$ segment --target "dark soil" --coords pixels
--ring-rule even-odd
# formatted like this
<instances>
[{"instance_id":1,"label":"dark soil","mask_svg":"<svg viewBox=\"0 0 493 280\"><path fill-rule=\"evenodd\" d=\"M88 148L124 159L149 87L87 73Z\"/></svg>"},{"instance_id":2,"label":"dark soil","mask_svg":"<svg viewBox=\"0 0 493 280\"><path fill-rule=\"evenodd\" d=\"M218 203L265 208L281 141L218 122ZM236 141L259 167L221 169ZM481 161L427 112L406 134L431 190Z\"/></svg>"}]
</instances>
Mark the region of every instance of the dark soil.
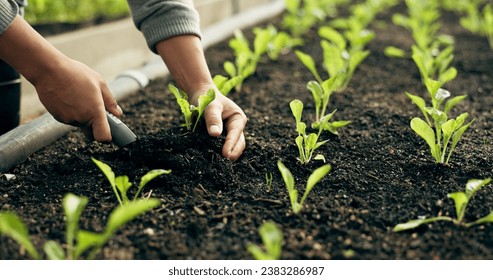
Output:
<instances>
[{"instance_id":1,"label":"dark soil","mask_svg":"<svg viewBox=\"0 0 493 280\"><path fill-rule=\"evenodd\" d=\"M391 24L373 28L378 36L367 46L372 53L357 70L348 88L332 97L330 107L337 110L334 119L352 121L337 136L326 133L321 137L331 140L319 149L333 169L311 192L300 215L292 214L286 188L276 164L279 159L290 169L296 179L296 186L303 191L308 175L323 163L315 160L304 166L297 162L294 121L288 103L296 97L305 103L304 121L313 119L313 102L305 84L313 78L292 52L280 57L278 61L266 61L258 66L256 74L246 81L241 92L233 92L228 96L242 107L249 118L246 130L247 146L241 158L233 163L220 157L223 138L210 138L202 131L190 133L179 127L183 120L173 97L167 89L168 80L153 81L144 91L121 102L125 115L122 119L140 136L140 140L127 148L90 142L77 130L28 158L25 162L8 172L15 175L15 179L0 178L0 209L16 212L27 225L38 250L48 240L64 241L65 228L61 202L64 195L69 192L88 197L90 201L82 216L80 228L100 232L117 202L107 181L90 159L94 157L108 163L118 175L128 175L135 185L148 170L158 168L171 169L173 173L160 177L149 184L144 193L161 200L163 205L126 225L106 246L98 258L103 259L252 259L245 246L250 242L261 244L257 228L269 219L279 224L284 236L282 259L493 259L493 226L489 224L467 228L447 222L439 222L402 233L391 232L394 225L422 216L455 215L454 202L446 197L449 192L463 191L468 179L492 177L493 160L492 155L493 53L485 40L460 27L456 14L444 13L442 31L456 38L454 66L458 69L458 77L445 86L454 95L468 94L466 100L457 106L454 116L466 111L476 120L460 141L449 166L435 164L424 141L411 130L409 123L412 118L421 114L405 95L406 91L427 96L414 61L386 57L383 52L386 46L392 45L409 49L412 40L408 32ZM488 186L477 193L468 207L465 220L472 221L489 213L493 208L493 188ZM206 54L213 74L223 74L222 63L234 56L226 41L207 49ZM25 259L29 256L12 239L0 237L0 259ZM316 33L310 32L301 50L321 60L321 52ZM264 175L273 173L272 188L268 189ZM380 19L388 23L393 10Z\"/></svg>"}]
</instances>

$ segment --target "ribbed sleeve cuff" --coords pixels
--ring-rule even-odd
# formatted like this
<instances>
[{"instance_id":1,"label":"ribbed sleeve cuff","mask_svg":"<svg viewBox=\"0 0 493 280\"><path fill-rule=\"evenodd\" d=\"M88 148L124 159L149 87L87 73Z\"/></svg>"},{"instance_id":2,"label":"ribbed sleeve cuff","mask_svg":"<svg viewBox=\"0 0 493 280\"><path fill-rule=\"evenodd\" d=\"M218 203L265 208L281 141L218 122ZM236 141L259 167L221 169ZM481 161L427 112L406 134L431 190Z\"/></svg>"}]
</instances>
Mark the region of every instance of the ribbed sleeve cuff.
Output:
<instances>
[{"instance_id":1,"label":"ribbed sleeve cuff","mask_svg":"<svg viewBox=\"0 0 493 280\"><path fill-rule=\"evenodd\" d=\"M0 35L4 33L12 23L14 19L18 12L18 7L16 3L14 1L10 0L0 0Z\"/></svg>"}]
</instances>

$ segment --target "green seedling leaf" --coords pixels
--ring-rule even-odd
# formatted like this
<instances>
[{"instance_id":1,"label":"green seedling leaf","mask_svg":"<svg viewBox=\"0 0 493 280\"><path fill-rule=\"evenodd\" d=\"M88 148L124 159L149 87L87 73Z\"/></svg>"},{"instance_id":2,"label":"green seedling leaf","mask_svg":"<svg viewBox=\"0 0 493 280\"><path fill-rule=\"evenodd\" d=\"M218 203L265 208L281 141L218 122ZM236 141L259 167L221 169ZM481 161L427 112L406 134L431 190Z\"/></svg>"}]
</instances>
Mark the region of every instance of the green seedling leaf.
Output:
<instances>
[{"instance_id":1,"label":"green seedling leaf","mask_svg":"<svg viewBox=\"0 0 493 280\"><path fill-rule=\"evenodd\" d=\"M408 58L409 56L405 51L401 49L396 47L390 46L391 47L386 47L384 50L384 54L389 57L400 58Z\"/></svg>"},{"instance_id":2,"label":"green seedling leaf","mask_svg":"<svg viewBox=\"0 0 493 280\"><path fill-rule=\"evenodd\" d=\"M213 89L209 89L207 93L200 96L199 95L198 102L198 108L197 106L198 114L192 131L195 131L196 128L198 123L202 116L206 108L215 98L215 90Z\"/></svg>"},{"instance_id":3,"label":"green seedling leaf","mask_svg":"<svg viewBox=\"0 0 493 280\"><path fill-rule=\"evenodd\" d=\"M226 61L225 63L224 61L223 67L226 72L230 77L234 77L238 75L235 65L230 61Z\"/></svg>"},{"instance_id":4,"label":"green seedling leaf","mask_svg":"<svg viewBox=\"0 0 493 280\"><path fill-rule=\"evenodd\" d=\"M309 177L305 191L302 198L300 202L298 202L298 192L295 188L294 179L292 174L282 162L278 161L277 163L279 171L280 171L286 185L290 199L291 206L293 213L298 214L302 209L304 202L309 194L313 188L330 170L331 166L327 164L323 166L316 169Z\"/></svg>"},{"instance_id":5,"label":"green seedling leaf","mask_svg":"<svg viewBox=\"0 0 493 280\"><path fill-rule=\"evenodd\" d=\"M44 244L43 249L49 260L64 260L66 259L64 251L60 244L54 241L49 241Z\"/></svg>"},{"instance_id":6,"label":"green seedling leaf","mask_svg":"<svg viewBox=\"0 0 493 280\"><path fill-rule=\"evenodd\" d=\"M346 40L345 40L343 35L341 34L336 30L335 29L328 26L324 26L319 28L318 32L319 36L331 42L336 45L339 49L346 49Z\"/></svg>"},{"instance_id":7,"label":"green seedling leaf","mask_svg":"<svg viewBox=\"0 0 493 280\"><path fill-rule=\"evenodd\" d=\"M300 100L296 99L290 102L290 106L292 113L295 118L296 122L297 123L301 122L301 120L303 109L303 104Z\"/></svg>"},{"instance_id":8,"label":"green seedling leaf","mask_svg":"<svg viewBox=\"0 0 493 280\"><path fill-rule=\"evenodd\" d=\"M435 217L424 219L419 219L411 220L405 223L402 223L397 225L393 228L393 232L398 232L413 229L418 227L422 225L438 221L449 221L453 220L449 217L441 216L443 217Z\"/></svg>"},{"instance_id":9,"label":"green seedling leaf","mask_svg":"<svg viewBox=\"0 0 493 280\"><path fill-rule=\"evenodd\" d=\"M438 81L434 80L430 78L427 78L425 81L425 85L432 98L432 99L436 99L435 95L442 86L442 83Z\"/></svg>"},{"instance_id":10,"label":"green seedling leaf","mask_svg":"<svg viewBox=\"0 0 493 280\"><path fill-rule=\"evenodd\" d=\"M74 242L76 237L79 230L79 223L80 217L88 202L88 199L85 197L80 197L75 195L71 193L69 193L64 196L62 203L66 219L66 232L67 252L66 256L75 260L74 249ZM57 252L51 243L50 248L51 253L57 253ZM59 254L53 255L55 256Z\"/></svg>"},{"instance_id":11,"label":"green seedling leaf","mask_svg":"<svg viewBox=\"0 0 493 280\"><path fill-rule=\"evenodd\" d=\"M23 246L32 258L37 260L41 258L39 254L33 245L30 239L28 231L24 223L20 220L18 216L12 213L8 212L0 212L0 233L9 237L15 240L19 245Z\"/></svg>"},{"instance_id":12,"label":"green seedling leaf","mask_svg":"<svg viewBox=\"0 0 493 280\"><path fill-rule=\"evenodd\" d=\"M103 162L95 159L96 158L91 157L92 161L94 162L107 178L119 203L122 204L123 202L120 196L116 187L115 179L115 175L110 166Z\"/></svg>"},{"instance_id":13,"label":"green seedling leaf","mask_svg":"<svg viewBox=\"0 0 493 280\"><path fill-rule=\"evenodd\" d=\"M127 204L123 205L119 205L110 215L106 228L104 232L105 236L111 236L124 225L138 216L160 205L160 200L151 198L146 200L141 200L131 201Z\"/></svg>"},{"instance_id":14,"label":"green seedling leaf","mask_svg":"<svg viewBox=\"0 0 493 280\"><path fill-rule=\"evenodd\" d=\"M142 190L149 182L157 177L162 175L165 174L170 174L172 170L156 169L150 171L142 177L140 183L139 182L139 187L134 197L134 200L136 200L139 196Z\"/></svg>"},{"instance_id":15,"label":"green seedling leaf","mask_svg":"<svg viewBox=\"0 0 493 280\"><path fill-rule=\"evenodd\" d=\"M399 224L394 227L393 231L395 232L407 230L415 228L427 223L431 223L437 221L449 221L455 224L460 224L464 225L468 227L479 224L489 222L493 222L493 212L473 222L469 223L462 223L465 216L466 208L472 197L481 187L488 185L491 181L491 177L486 179L471 179L467 182L466 187L464 192L459 192L449 193L448 196L450 198L454 201L455 205L456 215L456 219L446 216L442 216L434 217L426 219L421 219L411 220L405 223Z\"/></svg>"},{"instance_id":16,"label":"green seedling leaf","mask_svg":"<svg viewBox=\"0 0 493 280\"><path fill-rule=\"evenodd\" d=\"M316 68L315 63L312 57L309 55L298 50L296 50L295 53L304 66L305 65L314 76L319 83L322 83L323 80L322 79L318 73L317 69Z\"/></svg>"},{"instance_id":17,"label":"green seedling leaf","mask_svg":"<svg viewBox=\"0 0 493 280\"><path fill-rule=\"evenodd\" d=\"M76 246L74 254L75 254L75 259L79 259L82 254L88 250L92 248L100 248L105 244L106 240L106 239L105 235L98 233L91 232L83 230L78 231L77 240L77 246ZM92 255L99 249L95 249L93 254L88 258L90 259L94 258L93 257Z\"/></svg>"},{"instance_id":18,"label":"green seedling leaf","mask_svg":"<svg viewBox=\"0 0 493 280\"><path fill-rule=\"evenodd\" d=\"M450 148L449 153L445 162L446 163L448 163L449 159L450 159L451 155L458 143L463 134L475 120L474 118L472 121L465 125L459 128L452 136L452 145Z\"/></svg>"},{"instance_id":19,"label":"green seedling leaf","mask_svg":"<svg viewBox=\"0 0 493 280\"><path fill-rule=\"evenodd\" d=\"M216 86L221 93L225 96L227 96L232 89L235 88L238 83L242 81L240 76L236 76L229 79L227 77L220 75L216 75L213 77L213 81Z\"/></svg>"},{"instance_id":20,"label":"green seedling leaf","mask_svg":"<svg viewBox=\"0 0 493 280\"><path fill-rule=\"evenodd\" d=\"M129 201L127 193L132 184L129 180L128 176L124 175L120 176L118 176L115 178L115 182L121 196L122 200L124 204L129 202L127 201Z\"/></svg>"},{"instance_id":21,"label":"green seedling leaf","mask_svg":"<svg viewBox=\"0 0 493 280\"><path fill-rule=\"evenodd\" d=\"M461 96L457 96L452 98L445 103L444 110L444 111L447 115L451 109L455 107L455 105L456 105L467 97L467 95L463 95Z\"/></svg>"},{"instance_id":22,"label":"green seedling leaf","mask_svg":"<svg viewBox=\"0 0 493 280\"><path fill-rule=\"evenodd\" d=\"M278 168L282 176L288 191L288 196L289 194L291 206L294 213L298 213L301 209L301 205L298 204L298 192L295 188L295 184L293 175L292 174L288 168L280 161L277 162Z\"/></svg>"},{"instance_id":23,"label":"green seedling leaf","mask_svg":"<svg viewBox=\"0 0 493 280\"><path fill-rule=\"evenodd\" d=\"M265 252L258 246L253 244L249 244L246 249L253 255L255 259L260 260L277 260L281 257L283 236L281 231L274 222L268 221L261 225L259 229L259 234L262 240L262 242L265 248Z\"/></svg>"},{"instance_id":24,"label":"green seedling leaf","mask_svg":"<svg viewBox=\"0 0 493 280\"><path fill-rule=\"evenodd\" d=\"M340 49L334 44L326 40L322 40L320 43L323 50L323 64L327 70L330 77L338 75L342 75L347 71L348 65L348 61L350 57L348 52L344 49ZM319 81L321 84L322 82L320 79Z\"/></svg>"},{"instance_id":25,"label":"green seedling leaf","mask_svg":"<svg viewBox=\"0 0 493 280\"><path fill-rule=\"evenodd\" d=\"M469 201L469 199L465 193L461 192L454 192L456 193L451 193L447 196L453 200L454 200L457 220L460 222L462 222L464 216L465 210L466 207Z\"/></svg>"},{"instance_id":26,"label":"green seedling leaf","mask_svg":"<svg viewBox=\"0 0 493 280\"><path fill-rule=\"evenodd\" d=\"M422 137L431 149L432 151L435 150L435 134L433 130L426 122L421 119L416 117L412 119L410 125L413 130L414 131L421 137Z\"/></svg>"},{"instance_id":27,"label":"green seedling leaf","mask_svg":"<svg viewBox=\"0 0 493 280\"><path fill-rule=\"evenodd\" d=\"M439 77L439 81L443 84L444 84L456 78L457 74L457 72L456 68L451 67L453 68L449 68L444 72L440 73Z\"/></svg>"},{"instance_id":28,"label":"green seedling leaf","mask_svg":"<svg viewBox=\"0 0 493 280\"><path fill-rule=\"evenodd\" d=\"M493 211L487 215L473 222L466 224L467 227L474 226L472 225L477 225L487 223L493 223Z\"/></svg>"},{"instance_id":29,"label":"green seedling leaf","mask_svg":"<svg viewBox=\"0 0 493 280\"><path fill-rule=\"evenodd\" d=\"M310 175L308 179L306 188L302 198L299 204L303 204L309 194L315 185L329 173L331 169L331 165L327 164L318 168Z\"/></svg>"}]
</instances>

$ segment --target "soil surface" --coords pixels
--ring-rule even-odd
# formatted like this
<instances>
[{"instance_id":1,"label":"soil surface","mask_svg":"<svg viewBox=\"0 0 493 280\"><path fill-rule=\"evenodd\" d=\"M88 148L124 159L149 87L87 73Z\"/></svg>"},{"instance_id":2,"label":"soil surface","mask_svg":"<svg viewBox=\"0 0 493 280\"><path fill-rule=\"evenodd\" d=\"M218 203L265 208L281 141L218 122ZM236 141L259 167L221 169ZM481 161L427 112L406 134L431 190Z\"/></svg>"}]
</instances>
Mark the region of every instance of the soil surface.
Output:
<instances>
[{"instance_id":1,"label":"soil surface","mask_svg":"<svg viewBox=\"0 0 493 280\"><path fill-rule=\"evenodd\" d=\"M409 49L413 42L408 31L390 24L390 15L397 11L406 12L401 5L379 17L380 24L372 26L377 37L367 45L372 54L359 66L346 90L333 95L329 108L337 109L334 120L351 120L351 125L340 129L338 137L325 132L321 137L330 140L318 150L333 168L311 192L301 213L293 215L285 185L277 166L279 159L290 169L296 179L296 187L303 191L308 175L323 163L315 160L306 165L298 164L294 121L288 103L298 97L305 105L303 118L307 123L313 120L314 105L305 84L313 78L293 53L284 54L276 61L266 60L259 64L255 75L246 80L241 92L230 92L229 97L242 107L249 118L246 130L247 146L241 158L234 163L222 158L220 152L224 137L211 138L201 129L194 133L185 131L181 126L183 119L167 85L172 80L157 80L138 94L119 103L126 113L122 119L141 138L127 148L90 142L77 130L31 156L22 164L9 171L15 178L0 177L0 208L18 214L27 225L36 247L41 251L44 241L53 240L65 243L65 226L61 202L64 195L69 192L88 197L89 203L81 217L80 228L98 232L102 231L110 213L118 204L110 186L90 157L102 160L111 166L117 175L127 175L135 185L149 169L171 169L173 173L156 178L144 190L144 195L158 198L163 202L160 207L139 217L125 226L104 248L97 259L253 259L246 249L248 243L262 244L257 230L264 221L273 220L284 233L281 259L493 259L493 226L489 224L468 228L448 222L439 222L406 232L393 233L394 225L422 216L456 216L453 202L446 194L463 190L468 179L492 177L493 162L492 135L493 52L484 38L473 35L458 24L458 16L444 12L442 32L456 38L454 64L458 71L458 77L445 86L454 95L467 94L467 98L454 109L453 116L466 112L476 120L464 135L447 166L435 164L425 143L411 129L408 122L421 114L404 93L408 91L426 97L419 73L412 60L385 57L384 48L391 45ZM484 216L493 210L493 186L486 186L475 195L467 209L465 220L469 222ZM235 59L227 40L206 50L212 74L223 74L222 62ZM29 259L27 253L8 237L0 237L0 259ZM316 34L314 30L305 36L306 44L299 48L321 61L322 53ZM272 174L273 182L269 189L265 175ZM251 30L244 31L251 38ZM279 17L271 20L278 24Z\"/></svg>"}]
</instances>

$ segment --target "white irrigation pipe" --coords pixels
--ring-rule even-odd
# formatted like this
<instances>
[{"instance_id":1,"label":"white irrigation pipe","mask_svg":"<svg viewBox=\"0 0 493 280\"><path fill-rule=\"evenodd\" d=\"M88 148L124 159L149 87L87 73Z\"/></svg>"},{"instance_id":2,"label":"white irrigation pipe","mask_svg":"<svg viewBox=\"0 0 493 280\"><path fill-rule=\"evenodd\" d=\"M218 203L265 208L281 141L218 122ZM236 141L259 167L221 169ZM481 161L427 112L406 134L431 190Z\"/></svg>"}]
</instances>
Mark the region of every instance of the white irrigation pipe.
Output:
<instances>
[{"instance_id":1,"label":"white irrigation pipe","mask_svg":"<svg viewBox=\"0 0 493 280\"><path fill-rule=\"evenodd\" d=\"M29 156L44 147L45 147L75 128L71 126L60 123L53 118L49 113L45 113L40 117L20 126L1 136L0 137L0 173L6 172L17 164L21 163L26 160ZM216 24L209 27L203 31L203 36L202 43L205 49L230 37L236 29L243 29L254 25L280 14L284 8L284 0L273 0L273 1L232 16ZM157 56L139 69L126 71L120 74L108 84L110 89L117 100L121 100L130 95L138 93L141 89L147 86L150 80L166 77L169 73L161 58Z\"/></svg>"}]
</instances>

